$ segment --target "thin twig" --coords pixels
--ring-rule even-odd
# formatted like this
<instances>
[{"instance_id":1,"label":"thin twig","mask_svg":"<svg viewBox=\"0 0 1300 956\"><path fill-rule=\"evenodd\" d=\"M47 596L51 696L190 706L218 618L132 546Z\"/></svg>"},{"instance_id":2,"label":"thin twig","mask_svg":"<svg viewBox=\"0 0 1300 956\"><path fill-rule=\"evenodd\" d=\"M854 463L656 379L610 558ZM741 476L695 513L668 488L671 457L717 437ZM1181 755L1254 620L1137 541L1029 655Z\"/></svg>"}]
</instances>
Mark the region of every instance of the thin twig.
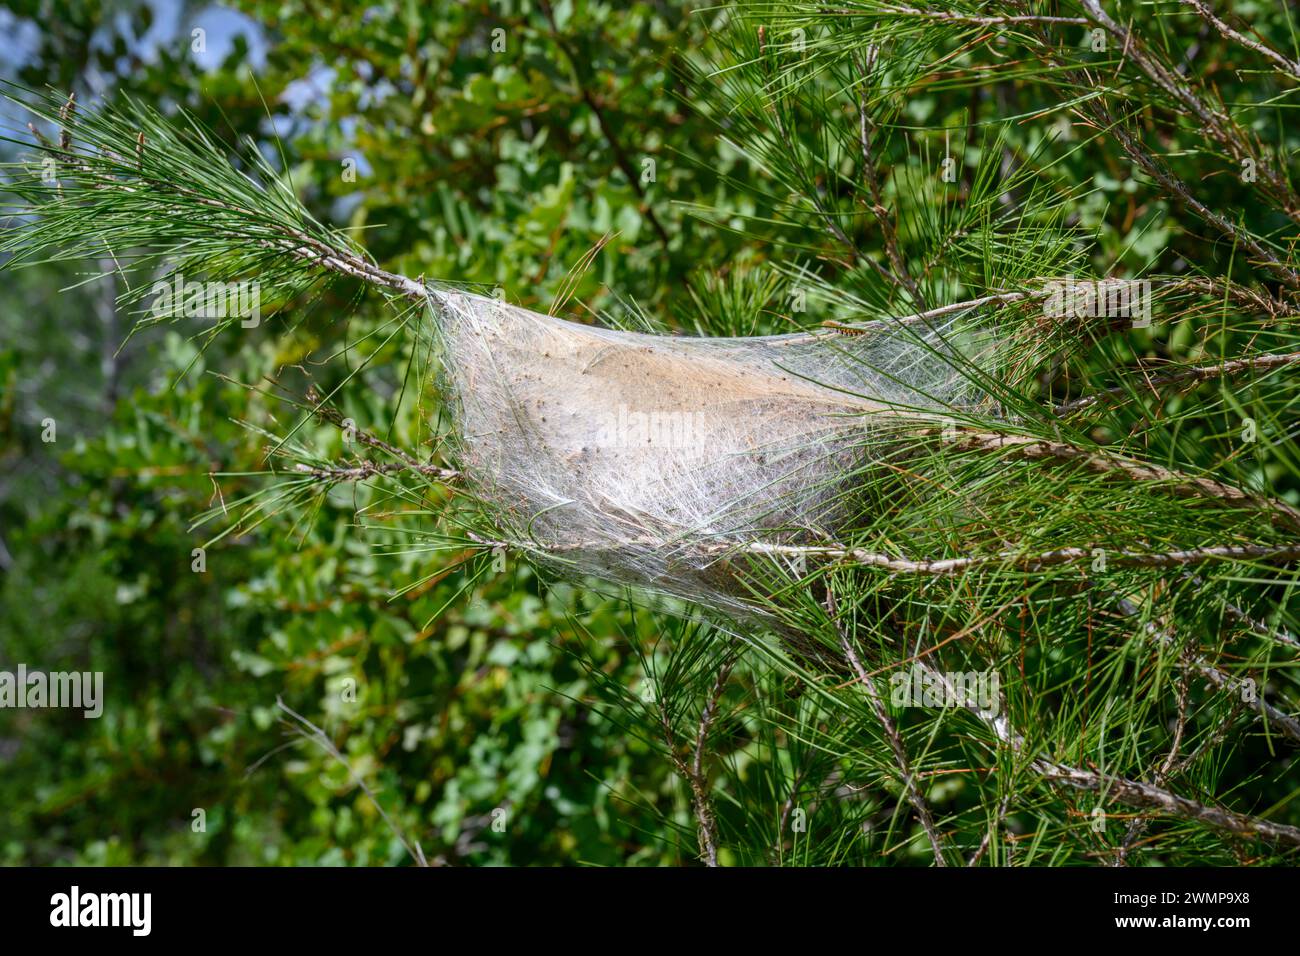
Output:
<instances>
[{"instance_id":1,"label":"thin twig","mask_svg":"<svg viewBox=\"0 0 1300 956\"><path fill-rule=\"evenodd\" d=\"M874 44L868 44L865 61L859 66L861 88L858 94L859 134L865 177L871 201L870 209L881 231L884 246L895 276L907 288L918 308L925 310L927 303L926 299L912 275L900 250L897 232L893 217L884 204L872 144L876 127L870 115L866 100L866 89L878 55L878 47Z\"/></svg>"},{"instance_id":2,"label":"thin twig","mask_svg":"<svg viewBox=\"0 0 1300 956\"><path fill-rule=\"evenodd\" d=\"M1281 261L1249 232L1238 229L1236 225L1195 198L1185 183L1116 122L1096 97L1085 100L1077 109L1082 115L1113 136L1127 155L1162 186L1170 196L1252 254L1260 264L1269 269L1291 288L1300 290L1300 273ZM1187 89L1183 78L1159 66L1134 45L1132 36L1107 15L1095 0L1081 0L1089 15L1119 39L1127 56L1132 56L1157 84L1189 107L1215 139L1224 144L1235 157L1255 160L1260 171L1280 196L1279 201L1290 218L1300 221L1300 206L1294 193L1268 164L1259 162L1253 153L1228 132L1223 118L1212 112ZM1040 24L1035 33L1044 62L1066 70L1065 80L1076 88L1087 89L1096 85L1086 71L1075 70L1067 59L1056 53L1057 45Z\"/></svg>"},{"instance_id":3,"label":"thin twig","mask_svg":"<svg viewBox=\"0 0 1300 956\"><path fill-rule=\"evenodd\" d=\"M1241 372L1276 368L1300 362L1300 350L1289 353L1260 355L1236 359L1213 365L1185 367L1176 371L1146 379L1144 383L1154 392L1161 386L1186 382L1200 382L1215 378L1233 375ZM1094 394L1070 400L1055 407L1056 415L1070 414L1125 395L1128 391L1127 386L1116 386Z\"/></svg>"},{"instance_id":4,"label":"thin twig","mask_svg":"<svg viewBox=\"0 0 1300 956\"><path fill-rule=\"evenodd\" d=\"M550 2L542 0L541 7L551 29L552 38L567 60L583 100L591 111L613 154L616 163L639 198L641 211L655 231L666 251L670 242L669 235L654 211L637 174L598 101L587 85L580 60L571 49L560 32Z\"/></svg>"},{"instance_id":5,"label":"thin twig","mask_svg":"<svg viewBox=\"0 0 1300 956\"><path fill-rule=\"evenodd\" d=\"M1161 765L1156 770L1152 776L1152 783L1163 786L1175 765L1186 729L1188 718L1189 672L1185 668L1180 675L1178 684L1177 705L1178 710L1171 747ZM1149 819L1138 816L1131 822L1119 847L1114 863L1117 867L1126 865L1129 851L1149 826Z\"/></svg>"},{"instance_id":6,"label":"thin twig","mask_svg":"<svg viewBox=\"0 0 1300 956\"><path fill-rule=\"evenodd\" d=\"M1270 189L1284 212L1295 221L1300 222L1300 200L1285 177L1269 162L1259 156L1237 129L1231 118L1206 104L1193 90L1184 78L1147 53L1145 45L1106 13L1097 0L1081 0L1084 10L1121 43L1127 55L1153 82L1185 107L1199 122L1202 129L1227 150L1235 161L1252 160L1262 180Z\"/></svg>"},{"instance_id":7,"label":"thin twig","mask_svg":"<svg viewBox=\"0 0 1300 956\"><path fill-rule=\"evenodd\" d=\"M1300 743L1300 721L1269 704L1263 699L1262 688L1255 688L1253 693L1248 696L1242 692L1246 689L1243 682L1224 672L1200 656L1190 652L1184 652L1185 665L1202 676L1219 691L1235 692L1241 695L1244 703L1269 725L1276 725L1288 738ZM1152 621L1147 621L1145 627L1146 631L1167 647L1177 650L1181 647L1174 633ZM1123 597L1117 603L1123 613L1130 617L1140 617L1140 608L1128 599Z\"/></svg>"},{"instance_id":8,"label":"thin twig","mask_svg":"<svg viewBox=\"0 0 1300 956\"><path fill-rule=\"evenodd\" d=\"M407 471L415 471L423 475L445 482L450 482L459 477L460 472L429 464L409 464L405 462L387 463L379 463L363 459L357 466L315 466L300 462L295 465L295 471L320 480L330 482L339 482L362 481L369 478L386 476Z\"/></svg>"},{"instance_id":9,"label":"thin twig","mask_svg":"<svg viewBox=\"0 0 1300 956\"><path fill-rule=\"evenodd\" d=\"M1224 610L1226 615L1256 635L1293 649L1300 650L1300 639L1282 627L1271 627L1264 622L1254 619L1241 609L1233 604L1224 602Z\"/></svg>"},{"instance_id":10,"label":"thin twig","mask_svg":"<svg viewBox=\"0 0 1300 956\"><path fill-rule=\"evenodd\" d=\"M1161 787L1094 771L1081 769L1036 756L1030 766L1050 784L1097 792L1130 806L1159 810L1172 816L1199 821L1217 829L1243 837L1259 837L1300 847L1300 828L1277 823L1185 798ZM1010 726L1003 707L997 714L986 713L962 694L954 698L964 701L967 708L991 728L1001 743L1020 755L1025 755L1026 740ZM946 676L923 662L923 667L932 678L943 683L950 693L957 694Z\"/></svg>"},{"instance_id":11,"label":"thin twig","mask_svg":"<svg viewBox=\"0 0 1300 956\"><path fill-rule=\"evenodd\" d=\"M1093 547L1065 547L1043 552L1028 553L1008 550L990 554L944 558L912 559L839 544L814 545L782 544L764 541L714 540L690 545L701 554L722 559L743 554L791 558L810 557L885 570L893 574L934 576L938 577L988 569L999 570L1034 571L1095 560ZM1285 562L1300 560L1300 544L1272 545L1251 544L1210 546L1162 552L1146 552L1106 549L1107 564L1128 567L1173 568L1215 561L1267 560ZM596 552L626 549L682 547L682 543L648 535L616 539L587 540L544 546L533 540L506 541L476 536L472 539L482 548L502 548L548 555L562 555L574 552Z\"/></svg>"},{"instance_id":12,"label":"thin twig","mask_svg":"<svg viewBox=\"0 0 1300 956\"><path fill-rule=\"evenodd\" d=\"M1215 479L1183 473L1166 467L1121 456L1103 450L1085 448L1068 442L996 432L958 428L947 431L941 428L922 429L918 434L938 437L962 451L1007 451L1011 456L1031 460L1049 459L1078 462L1093 473L1123 476L1133 481L1166 483L1179 496L1208 497L1234 503L1250 505L1268 510L1275 519L1281 518L1294 527L1300 527L1300 511L1280 500L1270 499Z\"/></svg>"},{"instance_id":13,"label":"thin twig","mask_svg":"<svg viewBox=\"0 0 1300 956\"><path fill-rule=\"evenodd\" d=\"M841 648L866 692L868 699L888 741L901 777L905 792L930 843L936 866L947 866L941 838L937 830L927 801L917 785L903 739L881 696L873 678L863 666L848 636L838 619L833 593L827 592L827 610L830 620L838 635Z\"/></svg>"},{"instance_id":14,"label":"thin twig","mask_svg":"<svg viewBox=\"0 0 1300 956\"><path fill-rule=\"evenodd\" d=\"M1300 273L1280 260L1275 254L1261 245L1251 233L1240 229L1230 220L1211 209L1192 195L1188 186L1139 142L1120 126L1111 122L1109 127L1126 154L1162 185L1173 198L1251 253L1259 263L1274 273L1287 285L1293 288L1300 288ZM1109 121L1109 117L1094 101L1089 101L1089 106L1102 117L1103 121Z\"/></svg>"},{"instance_id":15,"label":"thin twig","mask_svg":"<svg viewBox=\"0 0 1300 956\"><path fill-rule=\"evenodd\" d=\"M679 754L666 707L660 706L660 719L671 759L679 774L687 781L692 793L692 806L697 822L697 837L701 855L707 867L717 867L719 843L715 820L709 795L709 783L703 764L708 735L716 715L717 708L730 677L736 659L732 657L722 664L701 713L690 764Z\"/></svg>"},{"instance_id":16,"label":"thin twig","mask_svg":"<svg viewBox=\"0 0 1300 956\"><path fill-rule=\"evenodd\" d=\"M873 258L864 254L858 246L845 232L834 215L821 204L820 191L815 182L809 182L804 198L808 199L817 215L824 223L828 232L850 255L853 262L865 262L888 282L897 283L897 278L884 266ZM793 138L782 117L779 105L774 102L770 106L775 128L790 160L799 164L798 172L806 177L798 149ZM764 49L764 32L761 26L759 32L760 54Z\"/></svg>"},{"instance_id":17,"label":"thin twig","mask_svg":"<svg viewBox=\"0 0 1300 956\"><path fill-rule=\"evenodd\" d=\"M700 826L700 840L705 854L706 864L715 868L718 864L717 858L718 840L711 804L707 797L707 779L703 765L708 735L717 712L717 708L735 663L733 658L720 668L711 693L701 714L691 766L691 777L693 789L696 793L696 811Z\"/></svg>"},{"instance_id":18,"label":"thin twig","mask_svg":"<svg viewBox=\"0 0 1300 956\"><path fill-rule=\"evenodd\" d=\"M1069 547L1033 554L1011 551L975 556L912 560L863 549L840 546L788 545L761 542L742 543L713 543L703 546L704 552L723 554L736 551L769 555L822 557L885 570L893 573L942 576L989 568L1031 571L1091 560L1094 556L1091 548ZM1224 545L1165 552L1106 551L1106 562L1119 566L1165 568L1218 560L1266 560L1289 561L1300 560L1300 544L1283 545Z\"/></svg>"},{"instance_id":19,"label":"thin twig","mask_svg":"<svg viewBox=\"0 0 1300 956\"><path fill-rule=\"evenodd\" d=\"M419 842L415 840L409 840L398 825L392 820L364 779L355 772L348 761L322 729L290 708L277 695L276 706L302 725L292 727L301 736L314 742L338 762L347 770L350 781L364 792L381 817L415 861L418 866L425 867L429 866Z\"/></svg>"},{"instance_id":20,"label":"thin twig","mask_svg":"<svg viewBox=\"0 0 1300 956\"><path fill-rule=\"evenodd\" d=\"M966 312L989 305L1001 305L1048 298L1052 293L1050 281L1041 288L1000 292L936 307L910 315L866 322L825 322L824 326L835 329L867 332L899 324L921 323L956 313ZM1300 307L1238 284L1198 277L1189 277L1162 281L1163 287L1176 291L1184 291L1216 296L1225 294L1238 303L1265 312L1272 318L1300 318Z\"/></svg>"},{"instance_id":21,"label":"thin twig","mask_svg":"<svg viewBox=\"0 0 1300 956\"><path fill-rule=\"evenodd\" d=\"M334 481L357 481L408 470L445 482L452 482L461 477L460 472L419 460L404 450L364 430L348 425L342 413L327 403L314 386L309 386L306 397L313 406L313 413L322 420L350 433L359 444L378 450L396 459L395 463L380 463L364 460L353 466L316 466L300 463L295 466L297 471L325 480Z\"/></svg>"},{"instance_id":22,"label":"thin twig","mask_svg":"<svg viewBox=\"0 0 1300 956\"><path fill-rule=\"evenodd\" d=\"M978 847L967 862L967 867L973 867L977 865L989 848L995 829L1001 826L1009 809L1010 799L1009 793L1000 802L996 819L985 832Z\"/></svg>"},{"instance_id":23,"label":"thin twig","mask_svg":"<svg viewBox=\"0 0 1300 956\"><path fill-rule=\"evenodd\" d=\"M938 20L946 22L980 26L989 26L1034 23L1048 24L1085 25L1089 22L1086 18L1043 15L977 15L954 11L920 9L899 5L869 11L872 16L891 16ZM868 11L839 8L821 11L833 15L859 17L867 15Z\"/></svg>"},{"instance_id":24,"label":"thin twig","mask_svg":"<svg viewBox=\"0 0 1300 956\"><path fill-rule=\"evenodd\" d=\"M1249 49L1271 60L1293 77L1300 79L1300 62L1289 59L1260 41L1254 40L1235 30L1218 16L1201 0L1180 0L1184 5L1192 7L1201 17L1216 28L1224 38L1232 40Z\"/></svg>"}]
</instances>

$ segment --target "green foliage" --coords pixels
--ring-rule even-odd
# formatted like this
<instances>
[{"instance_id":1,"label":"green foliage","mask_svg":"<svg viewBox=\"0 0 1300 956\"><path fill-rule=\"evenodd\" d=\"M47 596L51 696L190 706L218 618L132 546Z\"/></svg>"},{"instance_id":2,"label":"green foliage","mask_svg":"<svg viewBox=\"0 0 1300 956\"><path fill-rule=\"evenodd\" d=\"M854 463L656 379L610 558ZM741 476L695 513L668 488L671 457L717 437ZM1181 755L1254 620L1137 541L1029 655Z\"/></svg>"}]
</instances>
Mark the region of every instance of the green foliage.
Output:
<instances>
[{"instance_id":1,"label":"green foliage","mask_svg":"<svg viewBox=\"0 0 1300 956\"><path fill-rule=\"evenodd\" d=\"M257 477L211 480L209 473L260 474L267 440L240 422L271 429L294 413L276 396L301 395L309 381L332 393L362 358L369 362L336 400L361 426L411 437L422 428L414 402L392 409L412 347L376 349L365 338L393 322L380 300L360 301L346 285L306 293L261 328L212 339L203 319L136 334L112 362L133 318L104 322L100 280L74 287L61 267L5 271L3 322L4 493L0 494L0 533L14 563L0 577L0 661L53 669L105 670L106 716L97 722L55 711L0 712L7 761L0 785L0 852L6 862L410 863L405 850L346 771L318 747L287 732L276 698L326 729L390 815L433 858L455 863L665 862L677 852L649 836L662 830L657 808L672 805L671 768L590 709L586 663L633 681L637 657L615 639L621 604L577 590L542 590L526 566L482 576L462 595L472 572L443 576L426 553L386 556L356 526L354 490L337 488L305 511L211 545L204 575L191 572L192 554L227 525L195 519L259 489ZM276 41L254 85L237 53L215 73L193 67L187 25L151 66L133 61L114 84L141 103L182 102L223 140L266 136L265 101L287 129L293 185L323 220L350 227L388 267L501 286L542 306L563 287L572 264L610 232L617 234L576 291L596 309L617 296L660 304L693 264L725 255L730 243L687 225L662 193L711 198L717 185L711 172L663 160L663 129L686 128L677 146L709 149L708 129L687 123L668 81L667 51L695 45L700 23L644 7L591 6L557 18L584 64L600 66L598 103L629 157L656 156L661 173L646 195L676 238L667 257L540 12L395 4L380 16L345 5L249 6ZM19 80L68 89L67 63L100 59L87 52L98 17L66 17ZM327 95L293 115L278 95L318 65L324 50L338 74ZM577 664L572 615L607 635ZM332 455L340 450L338 430L324 424L299 437ZM165 130L146 138L145 162L161 161ZM346 157L364 157L356 184L341 179ZM491 29L509 30L507 54L491 53ZM46 415L59 422L54 445L39 440ZM192 809L207 808L207 833L192 832ZM354 681L357 700L340 711L344 681ZM298 369L340 352L340 367ZM240 386L277 379L272 395ZM174 220L178 230L204 222L201 213ZM491 828L496 808L509 813L505 831ZM123 235L122 259L142 237ZM353 199L339 222L339 197Z\"/></svg>"},{"instance_id":2,"label":"green foliage","mask_svg":"<svg viewBox=\"0 0 1300 956\"><path fill-rule=\"evenodd\" d=\"M53 260L94 258L117 278L73 284L69 265L6 272L0 432L4 434L2 661L106 671L105 718L3 711L0 853L7 862L446 863L997 864L1283 863L1300 843L1295 602L1300 464L1295 445L1300 264L1289 239L1300 219L1289 96L1299 78L1288 9L1244 9L1265 49L1177 2L1104 11L1092 2L904 5L857 0L843 5L744 3L699 12L653 4L338 5L248 3L275 38L255 84L235 51L220 70L201 75L176 51L121 71L116 112L79 113L56 187L19 160L8 183L29 214L0 239L0 249ZM491 545L491 522L454 487L419 313L397 301L396 275L500 289L512 302L625 324L725 336L862 323L966 303L957 332L997 339L991 358L956 368L998 405L867 431L838 540L801 528L787 551L726 555L760 614L738 623L642 594L632 603L595 582L559 582ZM145 328L118 354L118 303L146 302L148 271L164 261L217 278L266 274L276 309L263 328ZM1153 280L1156 320L1045 313L1045 282L1070 276ZM890 694L918 666L924 675L997 675L998 691L980 706L911 705ZM386 294L323 273L296 251L304 237L332 249ZM54 56L95 44L54 34L21 82L36 86ZM296 114L281 95L321 68L324 93ZM40 106L58 138L61 92ZM39 440L44 416L60 422L57 443ZM214 143L254 139L234 160ZM207 809L206 833L190 829L192 809ZM74 315L66 342L50 315ZM350 420L365 449L343 442Z\"/></svg>"}]
</instances>

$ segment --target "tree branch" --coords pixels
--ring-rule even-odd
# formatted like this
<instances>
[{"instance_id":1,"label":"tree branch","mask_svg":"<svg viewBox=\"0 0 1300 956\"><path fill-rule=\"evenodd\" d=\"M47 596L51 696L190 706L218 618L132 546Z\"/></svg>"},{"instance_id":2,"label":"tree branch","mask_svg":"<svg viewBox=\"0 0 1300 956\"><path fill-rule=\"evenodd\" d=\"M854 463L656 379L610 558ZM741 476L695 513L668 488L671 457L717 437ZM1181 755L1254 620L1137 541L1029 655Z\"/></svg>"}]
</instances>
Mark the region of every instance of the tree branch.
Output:
<instances>
[{"instance_id":1,"label":"tree branch","mask_svg":"<svg viewBox=\"0 0 1300 956\"><path fill-rule=\"evenodd\" d=\"M1188 85L1185 79L1148 54L1142 41L1135 37L1106 13L1097 0L1080 0L1091 19L1103 27L1121 43L1127 57L1135 62L1151 80L1172 97L1185 106L1200 123L1203 130L1228 151L1235 161L1250 160L1255 161L1259 173L1288 217L1300 223L1300 202L1287 180L1240 136L1231 118L1206 104Z\"/></svg>"},{"instance_id":2,"label":"tree branch","mask_svg":"<svg viewBox=\"0 0 1300 956\"><path fill-rule=\"evenodd\" d=\"M1300 79L1300 62L1288 59L1272 48L1261 42L1250 38L1235 30L1221 19L1200 0L1179 0L1185 5L1191 7L1206 21L1217 29L1224 38L1231 40L1271 60L1292 77Z\"/></svg>"},{"instance_id":3,"label":"tree branch","mask_svg":"<svg viewBox=\"0 0 1300 956\"><path fill-rule=\"evenodd\" d=\"M1186 367L1173 372L1146 379L1144 383L1155 393L1160 386L1188 382L1199 382L1219 377L1229 376L1240 372L1278 368L1300 362L1300 351L1288 353L1260 355L1231 360L1214 365ZM1115 386L1095 394L1073 399L1056 406L1055 411L1056 415L1066 415L1127 395L1128 389L1124 386Z\"/></svg>"},{"instance_id":4,"label":"tree branch","mask_svg":"<svg viewBox=\"0 0 1300 956\"><path fill-rule=\"evenodd\" d=\"M896 228L891 214L884 204L872 146L875 128L866 103L866 85L875 66L878 50L876 44L868 44L865 61L859 67L861 89L858 94L859 136L864 168L864 174L871 200L870 210L880 228L886 252L897 280L903 284L911 295L918 308L924 310L927 305L926 299L912 275L900 250Z\"/></svg>"},{"instance_id":5,"label":"tree branch","mask_svg":"<svg viewBox=\"0 0 1300 956\"><path fill-rule=\"evenodd\" d=\"M1009 551L977 556L914 560L861 549L838 546L793 545L751 542L750 543L705 545L705 550L721 554L730 551L789 556L818 556L878 568L897 574L943 576L988 568L1030 571L1091 560L1092 548L1069 547L1033 554ZM1130 567L1170 568L1218 560L1268 560L1289 561L1300 560L1300 544L1285 545L1235 545L1211 546L1166 552L1105 551L1108 564Z\"/></svg>"},{"instance_id":6,"label":"tree branch","mask_svg":"<svg viewBox=\"0 0 1300 956\"><path fill-rule=\"evenodd\" d=\"M866 692L868 699L888 741L901 777L905 792L930 843L936 866L947 867L941 838L937 831L929 805L916 783L904 742L896 724L890 715L881 697L873 677L865 670L846 633L838 621L833 593L827 589L827 610L830 622L837 632L841 648Z\"/></svg>"},{"instance_id":7,"label":"tree branch","mask_svg":"<svg viewBox=\"0 0 1300 956\"><path fill-rule=\"evenodd\" d=\"M716 824L709 796L709 782L703 764L708 735L716 715L718 706L736 661L734 657L725 661L720 668L710 693L702 710L690 764L678 753L667 709L661 705L659 709L661 722L671 759L679 773L689 784L692 794L692 806L697 822L697 836L701 855L707 867L718 867L718 840Z\"/></svg>"},{"instance_id":8,"label":"tree branch","mask_svg":"<svg viewBox=\"0 0 1300 956\"><path fill-rule=\"evenodd\" d=\"M1195 820L1228 833L1243 837L1258 837L1300 847L1300 829L1191 800L1158 786L1062 764L1046 758L1034 757L1030 766L1049 783L1086 791L1095 791L1130 806L1155 809L1172 816ZM1005 716L987 714L970 701L965 707L988 725L1001 742L1017 754L1025 755L1026 740L1011 727ZM944 674L922 662L921 666L936 680L941 681L952 695L957 693ZM965 699L963 694L954 699Z\"/></svg>"}]
</instances>

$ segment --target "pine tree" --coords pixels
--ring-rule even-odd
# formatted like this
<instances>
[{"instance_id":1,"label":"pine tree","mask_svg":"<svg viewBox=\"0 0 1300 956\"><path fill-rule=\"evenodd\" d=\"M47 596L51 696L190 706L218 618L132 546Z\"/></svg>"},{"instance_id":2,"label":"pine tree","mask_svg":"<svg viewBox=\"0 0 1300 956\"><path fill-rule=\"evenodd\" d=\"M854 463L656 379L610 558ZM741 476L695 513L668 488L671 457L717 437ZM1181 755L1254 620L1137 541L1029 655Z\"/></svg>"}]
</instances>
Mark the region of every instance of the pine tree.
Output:
<instances>
[{"instance_id":1,"label":"pine tree","mask_svg":"<svg viewBox=\"0 0 1300 956\"><path fill-rule=\"evenodd\" d=\"M1300 195L1291 183L1297 139L1285 120L1300 68L1289 10L1264 14L1248 27L1196 0L1150 6L1019 2L913 5L853 2L734 4L718 15L715 46L692 61L693 103L766 183L748 220L717 223L753 235L766 257L693 288L710 337L800 329L851 345L887 330L926 329L906 341L980 402L950 402L942 416L899 416L864 437L862 462L836 478L849 520L717 554L752 614L728 614L642 589L632 597L658 641L628 634L644 661L645 685L629 688L591 669L609 712L669 760L682 779L683 830L705 863L1265 864L1289 859L1300 842L1294 763L1297 563L1300 559L1300 458L1296 452ZM260 282L262 301L286 313L330 279L359 280L393 302L385 335L417 342L411 372L421 390L434 379L436 310L449 287L382 269L355 240L309 216L285 174L251 147L235 159L199 125L128 101L88 113L62 97L13 93L54 129L9 179L25 215L0 241L12 262L113 257L144 323L169 320L179 308L145 311L159 275ZM294 397L301 421L330 421L354 440L351 458L327 458L288 429L274 436L262 488L213 511L221 535L301 516L331 488L361 481L380 487L395 518L370 522L379 546L445 552L463 564L467 588L510 548L554 574L566 566L467 484L450 422L435 414L421 448L403 448L341 416L329 394ZM242 320L228 314L209 330L216 337Z\"/></svg>"}]
</instances>

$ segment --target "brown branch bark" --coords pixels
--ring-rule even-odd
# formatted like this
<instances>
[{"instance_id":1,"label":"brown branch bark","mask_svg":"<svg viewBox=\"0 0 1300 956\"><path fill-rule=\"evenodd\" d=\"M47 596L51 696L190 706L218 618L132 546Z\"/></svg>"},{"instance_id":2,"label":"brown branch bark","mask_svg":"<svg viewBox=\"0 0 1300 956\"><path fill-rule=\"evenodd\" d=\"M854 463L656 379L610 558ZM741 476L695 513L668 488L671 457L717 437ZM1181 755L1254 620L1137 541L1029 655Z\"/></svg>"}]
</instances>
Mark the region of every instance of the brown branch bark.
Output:
<instances>
[{"instance_id":1,"label":"brown branch bark","mask_svg":"<svg viewBox=\"0 0 1300 956\"><path fill-rule=\"evenodd\" d=\"M1070 547L1032 554L1009 551L977 556L913 560L857 548L838 546L787 545L752 542L708 545L704 550L722 554L732 551L790 556L817 556L865 566L876 567L893 573L942 576L987 568L1011 568L1028 572L1092 559L1092 548ZM1131 567L1169 568L1216 560L1268 560L1289 561L1300 560L1300 545L1235 545L1213 546L1167 552L1106 551L1107 564Z\"/></svg>"},{"instance_id":2,"label":"brown branch bark","mask_svg":"<svg viewBox=\"0 0 1300 956\"><path fill-rule=\"evenodd\" d=\"M459 477L459 472L430 464L384 463L363 460L355 466L316 466L300 463L295 465L294 471L309 477L329 482L341 482L360 481L375 477L382 477L406 471L414 471L440 481L449 482Z\"/></svg>"},{"instance_id":3,"label":"brown branch bark","mask_svg":"<svg viewBox=\"0 0 1300 956\"><path fill-rule=\"evenodd\" d=\"M936 866L947 867L941 838L937 831L929 805L917 785L903 739L882 698L873 678L863 666L847 634L838 621L833 594L827 593L827 610L832 626L836 629L840 645L858 680L864 688L871 706L890 746L908 801L912 806L931 846Z\"/></svg>"},{"instance_id":4,"label":"brown branch bark","mask_svg":"<svg viewBox=\"0 0 1300 956\"><path fill-rule=\"evenodd\" d=\"M1249 371L1273 369L1300 362L1300 351L1290 353L1258 355L1236 359L1213 365L1188 367L1172 372L1144 379L1144 384L1157 394L1160 386L1190 382L1199 382ZM1091 395L1073 399L1056 406L1055 411L1057 415L1071 414L1126 395L1128 391L1124 386L1116 386Z\"/></svg>"},{"instance_id":5,"label":"brown branch bark","mask_svg":"<svg viewBox=\"0 0 1300 956\"><path fill-rule=\"evenodd\" d=\"M1275 520L1281 519L1293 527L1300 527L1300 511L1282 501L1270 499L1212 478L1187 474L1166 467L1121 456L1106 451L1090 449L1066 442L1021 435L958 429L953 434L945 435L942 428L921 429L919 434L937 436L960 450L988 452L1005 451L1011 456L1028 460L1075 461L1093 473L1122 476L1132 481L1165 483L1176 494L1186 497L1204 497L1253 506L1268 511Z\"/></svg>"},{"instance_id":6,"label":"brown branch bark","mask_svg":"<svg viewBox=\"0 0 1300 956\"><path fill-rule=\"evenodd\" d=\"M862 87L858 94L859 137L864 169L864 175L871 201L870 209L881 231L884 246L896 279L905 286L919 309L926 309L927 301L911 273L901 252L897 232L892 214L884 205L874 153L872 146L876 130L866 102L866 85L875 66L879 48L874 44L869 44L864 62L858 67Z\"/></svg>"},{"instance_id":7,"label":"brown branch bark","mask_svg":"<svg viewBox=\"0 0 1300 956\"><path fill-rule=\"evenodd\" d=\"M1257 152L1241 133L1231 117L1214 108L1201 99L1181 75L1167 67L1147 51L1144 43L1106 13L1097 0L1081 0L1081 4L1091 19L1101 25L1122 45L1126 55L1158 86L1180 103L1198 120L1202 129L1237 161L1249 159L1255 162L1258 173L1281 208L1292 221L1300 222L1300 200L1286 178L1269 162Z\"/></svg>"},{"instance_id":8,"label":"brown branch bark","mask_svg":"<svg viewBox=\"0 0 1300 956\"><path fill-rule=\"evenodd\" d=\"M687 782L691 790L693 811L697 821L697 837L701 856L707 867L717 867L719 844L716 823L709 794L709 783L703 764L709 732L716 716L717 708L736 662L734 657L725 661L720 668L710 693L701 712L690 763L678 752L676 740L666 708L660 705L660 719L671 760L678 772Z\"/></svg>"},{"instance_id":9,"label":"brown branch bark","mask_svg":"<svg viewBox=\"0 0 1300 956\"><path fill-rule=\"evenodd\" d=\"M1225 38L1233 41L1269 59L1294 78L1300 79L1300 62L1289 59L1264 43L1252 39L1237 31L1220 18L1201 0L1179 0L1186 6L1193 8L1204 20L1210 24Z\"/></svg>"},{"instance_id":10,"label":"brown branch bark","mask_svg":"<svg viewBox=\"0 0 1300 956\"><path fill-rule=\"evenodd\" d=\"M1059 763L1043 757L1034 757L1030 766L1050 784L1086 791L1099 792L1112 799L1133 807L1154 809L1172 816L1194 820L1228 833L1242 837L1261 838L1300 847L1300 828L1282 824L1189 799L1158 786ZM1018 754L1025 754L1026 740L1011 727L1004 714L990 716L969 703L967 708L989 726L1002 744ZM922 662L922 667L951 690L951 685L942 673Z\"/></svg>"}]
</instances>

